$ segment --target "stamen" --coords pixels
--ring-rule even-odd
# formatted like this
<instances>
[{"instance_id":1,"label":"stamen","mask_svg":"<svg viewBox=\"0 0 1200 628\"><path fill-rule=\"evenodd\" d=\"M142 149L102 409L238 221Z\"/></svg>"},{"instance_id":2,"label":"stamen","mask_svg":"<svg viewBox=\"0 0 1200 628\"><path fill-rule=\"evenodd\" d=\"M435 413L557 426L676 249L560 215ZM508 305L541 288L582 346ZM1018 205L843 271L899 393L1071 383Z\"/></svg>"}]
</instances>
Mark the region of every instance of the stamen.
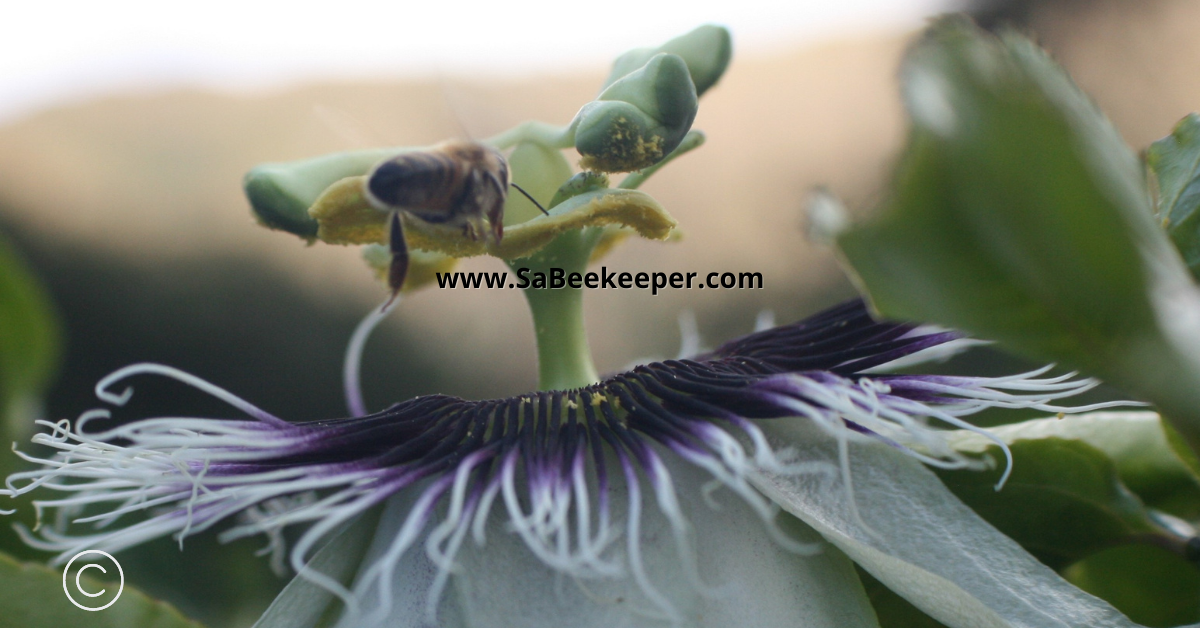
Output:
<instances>
[{"instance_id":1,"label":"stamen","mask_svg":"<svg viewBox=\"0 0 1200 628\"><path fill-rule=\"evenodd\" d=\"M95 394L103 401L122 407L132 396L134 389L130 386L119 394L109 393L108 388L114 384L136 374L156 374L171 378L196 388L240 410L257 420L280 426L288 425L287 422L264 411L235 395L202 379L169 366L151 363L139 363L122 368L100 380L95 387Z\"/></svg>"},{"instance_id":2,"label":"stamen","mask_svg":"<svg viewBox=\"0 0 1200 628\"><path fill-rule=\"evenodd\" d=\"M640 534L641 506L640 484L634 466L623 449L617 447L617 455L625 476L628 499L626 552L628 556L632 575L644 595L665 614L665 620L678 624L683 620L678 611L651 583L645 572L641 556L641 538Z\"/></svg>"}]
</instances>

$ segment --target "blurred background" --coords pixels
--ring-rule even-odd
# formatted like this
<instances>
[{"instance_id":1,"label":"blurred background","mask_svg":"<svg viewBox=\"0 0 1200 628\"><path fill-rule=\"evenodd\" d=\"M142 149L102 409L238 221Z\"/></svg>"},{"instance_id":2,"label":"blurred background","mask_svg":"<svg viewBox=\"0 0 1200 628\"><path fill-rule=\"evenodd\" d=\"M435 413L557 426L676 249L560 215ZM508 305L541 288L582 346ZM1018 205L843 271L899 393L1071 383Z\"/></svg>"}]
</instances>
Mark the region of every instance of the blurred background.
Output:
<instances>
[{"instance_id":1,"label":"blurred background","mask_svg":"<svg viewBox=\"0 0 1200 628\"><path fill-rule=\"evenodd\" d=\"M613 57L631 47L654 46L703 22L726 23L735 34L735 58L723 81L704 98L696 124L710 142L653 178L645 187L681 222L686 238L674 245L631 240L604 261L611 270L762 272L762 291L593 291L586 300L589 331L598 367L606 373L640 358L673 356L679 347L677 315L690 308L710 345L751 330L759 310L770 309L785 323L855 294L829 250L805 241L802 216L805 196L814 185L828 185L857 212L871 210L905 133L894 71L907 44L928 17L947 10L971 10L987 27L1010 24L1036 34L1116 123L1130 145L1139 151L1200 105L1200 3L1183 0L963 0L695 3L686 11L659 9L648 3L610 2L599 15L588 6L513 1L476 6L344 2L328 13L304 13L293 3L207 2L182 11L176 5L123 0L105 3L25 4L5 10L12 31L0 40L0 231L44 285L63 330L60 366L45 399L44 416L69 419L96 405L92 387L100 377L128 363L155 360L192 372L292 421L342 416L341 355L354 324L386 296L352 249L305 242L255 226L240 190L241 177L252 165L370 146L426 145L451 137L486 137L530 118L565 124L596 92ZM376 409L413 395L440 392L478 398L526 391L537 383L532 330L519 292L426 289L404 302L367 347L364 369L367 404ZM126 552L121 559L131 582L212 626L249 626L283 584L253 552L257 539L221 548L210 537L190 538L182 554L167 540ZM128 416L155 414L229 416L234 413L177 384L140 379ZM21 544L0 524L0 550L25 558L44 558ZM497 259L472 259L461 270L502 270ZM28 412L5 438L26 439ZM987 356L988 368L1009 368Z\"/></svg>"}]
</instances>

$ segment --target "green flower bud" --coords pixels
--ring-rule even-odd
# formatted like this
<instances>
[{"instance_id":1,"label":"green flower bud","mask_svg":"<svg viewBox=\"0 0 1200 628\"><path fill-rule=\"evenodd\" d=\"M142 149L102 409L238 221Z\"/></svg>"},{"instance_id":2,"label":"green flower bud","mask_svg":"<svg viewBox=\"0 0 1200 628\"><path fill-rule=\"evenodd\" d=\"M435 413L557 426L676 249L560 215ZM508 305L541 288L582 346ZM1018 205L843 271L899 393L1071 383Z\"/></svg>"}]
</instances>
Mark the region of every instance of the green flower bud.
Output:
<instances>
[{"instance_id":1,"label":"green flower bud","mask_svg":"<svg viewBox=\"0 0 1200 628\"><path fill-rule=\"evenodd\" d=\"M669 53L681 57L687 65L698 96L703 94L719 80L728 66L731 57L732 45L730 33L726 28L714 25L703 25L686 34L673 39L658 48L638 48L625 53L616 59L609 77L605 83L607 87L632 72L645 65L650 58L659 53Z\"/></svg>"},{"instance_id":2,"label":"green flower bud","mask_svg":"<svg viewBox=\"0 0 1200 628\"><path fill-rule=\"evenodd\" d=\"M584 106L574 120L576 148L583 157L581 164L584 168L604 172L626 172L648 167L661 160L678 146L690 128L698 108L696 92L685 62L678 55L660 53L653 57L641 68L624 76L605 89L596 100Z\"/></svg>"}]
</instances>

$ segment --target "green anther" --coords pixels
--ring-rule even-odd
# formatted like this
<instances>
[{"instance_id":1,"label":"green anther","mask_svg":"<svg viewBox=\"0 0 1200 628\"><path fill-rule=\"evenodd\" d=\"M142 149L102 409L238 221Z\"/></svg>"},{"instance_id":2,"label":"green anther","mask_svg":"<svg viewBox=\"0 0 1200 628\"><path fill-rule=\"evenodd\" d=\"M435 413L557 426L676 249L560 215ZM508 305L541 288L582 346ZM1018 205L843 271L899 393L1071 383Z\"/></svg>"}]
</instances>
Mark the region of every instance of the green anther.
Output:
<instances>
[{"instance_id":1,"label":"green anther","mask_svg":"<svg viewBox=\"0 0 1200 628\"><path fill-rule=\"evenodd\" d=\"M659 162L645 169L632 173L624 178L618 186L622 189L636 189L654 174L670 162L704 144L706 137L702 131L696 130L691 130L686 135L683 140L676 149Z\"/></svg>"},{"instance_id":2,"label":"green anther","mask_svg":"<svg viewBox=\"0 0 1200 628\"><path fill-rule=\"evenodd\" d=\"M680 57L670 54L659 54L649 60L646 65L614 82L594 101L582 107L575 119L575 147L583 157L580 163L583 168L605 172L628 172L649 167L660 161L676 148L690 129L698 108L696 92L686 64Z\"/></svg>"}]
</instances>

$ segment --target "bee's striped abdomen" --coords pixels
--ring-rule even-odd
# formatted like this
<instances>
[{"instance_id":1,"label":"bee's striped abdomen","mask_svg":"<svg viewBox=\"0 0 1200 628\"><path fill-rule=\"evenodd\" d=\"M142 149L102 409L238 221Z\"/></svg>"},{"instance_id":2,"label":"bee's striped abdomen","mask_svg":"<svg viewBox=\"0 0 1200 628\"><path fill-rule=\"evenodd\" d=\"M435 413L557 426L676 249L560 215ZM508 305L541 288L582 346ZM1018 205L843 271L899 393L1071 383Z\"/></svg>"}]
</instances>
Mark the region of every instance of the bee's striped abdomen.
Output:
<instances>
[{"instance_id":1,"label":"bee's striped abdomen","mask_svg":"<svg viewBox=\"0 0 1200 628\"><path fill-rule=\"evenodd\" d=\"M381 163L374 170L367 183L370 194L390 209L402 209L416 212L428 220L430 215L444 214L448 218L459 199L463 168L448 155L438 152L415 152L402 154Z\"/></svg>"}]
</instances>

